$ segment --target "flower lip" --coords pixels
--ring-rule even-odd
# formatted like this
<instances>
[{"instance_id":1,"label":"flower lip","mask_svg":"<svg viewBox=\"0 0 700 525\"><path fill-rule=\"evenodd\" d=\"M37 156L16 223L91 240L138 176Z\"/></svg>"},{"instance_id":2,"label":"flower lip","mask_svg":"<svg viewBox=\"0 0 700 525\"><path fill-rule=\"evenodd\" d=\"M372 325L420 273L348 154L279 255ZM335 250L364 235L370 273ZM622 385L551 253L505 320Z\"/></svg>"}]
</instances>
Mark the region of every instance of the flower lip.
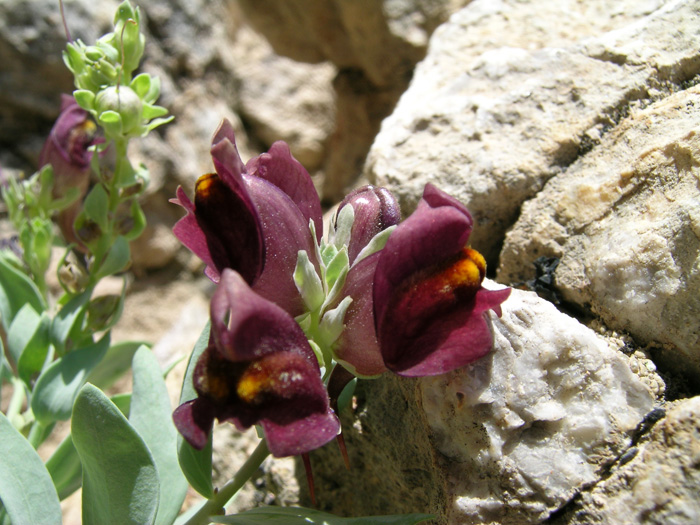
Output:
<instances>
[{"instance_id":1,"label":"flower lip","mask_svg":"<svg viewBox=\"0 0 700 525\"><path fill-rule=\"evenodd\" d=\"M416 376L441 374L465 365L486 354L492 346L492 337L485 315L488 310L493 310L500 316L500 305L509 295L510 289L491 291L480 286L485 274L485 262L480 254L466 245L474 223L467 209L455 199L429 184L425 189L423 198L414 214L398 226L381 253L374 276L373 296L376 331L385 365L391 370L401 375Z\"/></svg>"},{"instance_id":2,"label":"flower lip","mask_svg":"<svg viewBox=\"0 0 700 525\"><path fill-rule=\"evenodd\" d=\"M182 434L195 448L204 447L214 419L233 422L241 430L257 423L263 426L271 453L279 457L304 453L321 446L335 437L339 429L339 421L330 407L329 399L321 378L318 362L301 329L291 316L278 306L255 293L238 273L226 268L211 303L212 331L209 345L197 362L193 376L194 385L199 397L178 407L174 414L175 423Z\"/></svg>"},{"instance_id":3,"label":"flower lip","mask_svg":"<svg viewBox=\"0 0 700 525\"><path fill-rule=\"evenodd\" d=\"M206 274L216 282L224 268L231 268L242 274L248 283L262 296L275 302L293 315L303 313L303 305L293 280L293 272L299 250L305 250L315 262L314 245L308 222L314 220L319 237L321 232L321 213L320 202L308 172L292 157L288 147L282 142L274 143L269 152L250 160L247 166L241 161L235 142L233 127L229 121L224 120L213 137L211 153L216 172L199 178L193 204L180 188L174 202L184 207L188 213L175 226L174 233L184 244L207 264Z\"/></svg>"}]
</instances>

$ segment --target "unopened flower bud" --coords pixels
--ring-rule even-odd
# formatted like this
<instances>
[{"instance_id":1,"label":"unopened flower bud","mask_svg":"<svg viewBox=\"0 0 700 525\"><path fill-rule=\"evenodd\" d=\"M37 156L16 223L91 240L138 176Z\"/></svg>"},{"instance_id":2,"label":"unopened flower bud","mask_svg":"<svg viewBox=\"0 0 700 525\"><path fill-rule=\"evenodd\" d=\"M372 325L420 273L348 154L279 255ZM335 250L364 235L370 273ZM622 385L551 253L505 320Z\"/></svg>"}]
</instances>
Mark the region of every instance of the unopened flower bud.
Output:
<instances>
[{"instance_id":1,"label":"unopened flower bud","mask_svg":"<svg viewBox=\"0 0 700 525\"><path fill-rule=\"evenodd\" d=\"M401 219L400 208L393 194L385 188L368 185L357 189L348 194L338 207L338 215L347 204L353 207L354 217L348 249L349 258L352 265L357 256L372 240L376 235L390 227L398 224Z\"/></svg>"},{"instance_id":2,"label":"unopened flower bud","mask_svg":"<svg viewBox=\"0 0 700 525\"><path fill-rule=\"evenodd\" d=\"M106 112L115 113L119 115L121 122L121 135L127 135L140 127L142 120L143 103L134 90L127 86L110 86L99 93L95 100L95 108L101 121Z\"/></svg>"}]
</instances>

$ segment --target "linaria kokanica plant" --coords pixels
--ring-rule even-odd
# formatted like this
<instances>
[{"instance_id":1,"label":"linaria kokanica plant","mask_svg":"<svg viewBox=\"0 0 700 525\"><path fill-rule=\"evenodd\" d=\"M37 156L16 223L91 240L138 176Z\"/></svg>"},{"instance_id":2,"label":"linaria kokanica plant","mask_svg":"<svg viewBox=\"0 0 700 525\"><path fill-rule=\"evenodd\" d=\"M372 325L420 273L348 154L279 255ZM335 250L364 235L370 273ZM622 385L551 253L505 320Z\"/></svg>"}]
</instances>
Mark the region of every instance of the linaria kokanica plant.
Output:
<instances>
[{"instance_id":1,"label":"linaria kokanica plant","mask_svg":"<svg viewBox=\"0 0 700 525\"><path fill-rule=\"evenodd\" d=\"M82 487L82 523L191 524L283 521L290 524L315 523L341 524L344 519L305 508L259 508L234 516L222 516L224 506L269 456L301 455L309 473L309 453L337 438L344 451L339 417L341 392L353 388L357 378L375 378L386 372L412 377L441 374L473 362L493 347L487 312L499 314L510 289L484 289L485 259L468 244L474 221L462 203L429 184L415 212L402 222L397 199L385 188L366 186L351 192L339 205L324 237L322 207L310 176L283 141L244 164L238 154L232 124L223 120L210 146L215 171L197 179L192 199L179 187L174 201L187 212L174 228L175 235L205 263L205 274L217 285L209 306L211 317L191 355L178 406L173 414L160 365L146 343L111 343L110 330L122 315L125 293L98 296L97 285L106 276L123 277L131 262L130 242L143 232L146 218L138 200L149 182L145 166L133 166L127 155L128 144L173 119L156 103L160 90L159 78L137 71L145 48L141 12L126 0L117 8L113 30L91 44L69 39L63 59L74 76L76 90L62 99L60 114L41 152L39 171L27 178L2 177L2 195L17 237L3 241L0 256L0 384L9 383L11 398L0 418L0 522L58 524L62 522L60 501ZM231 422L242 430L256 425L261 442L231 481L216 489L212 483L212 428L215 420ZM70 420L70 433L44 464L36 451L60 421ZM103 391L131 367L134 392L108 397ZM418 523L431 517L424 514L362 518L363 523ZM60 296L51 295L45 275L57 250ZM180 511L189 485L207 500L184 515Z\"/></svg>"}]
</instances>

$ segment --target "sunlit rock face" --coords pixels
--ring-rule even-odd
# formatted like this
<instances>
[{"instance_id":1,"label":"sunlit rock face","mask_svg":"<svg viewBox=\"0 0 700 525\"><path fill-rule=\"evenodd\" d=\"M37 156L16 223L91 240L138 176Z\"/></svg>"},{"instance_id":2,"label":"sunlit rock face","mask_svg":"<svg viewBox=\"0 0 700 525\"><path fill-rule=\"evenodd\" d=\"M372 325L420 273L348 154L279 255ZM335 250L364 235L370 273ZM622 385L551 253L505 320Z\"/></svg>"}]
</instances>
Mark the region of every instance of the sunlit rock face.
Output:
<instances>
[{"instance_id":1,"label":"sunlit rock face","mask_svg":"<svg viewBox=\"0 0 700 525\"><path fill-rule=\"evenodd\" d=\"M548 183L536 198L525 204L519 220L507 235L498 276L507 281L519 281L529 277L531 262L543 255L562 258L555 272L556 287L567 300L592 309L608 326L627 331L640 342L660 347L657 352L665 366L695 379L700 378L700 299L697 294L700 284L700 193L697 183L700 170L700 89L695 86L633 111L590 152Z\"/></svg>"},{"instance_id":2,"label":"sunlit rock face","mask_svg":"<svg viewBox=\"0 0 700 525\"><path fill-rule=\"evenodd\" d=\"M563 172L612 128L637 103L669 92L698 73L697 49L700 42L696 2L555 2L474 1L453 16L433 34L426 57L417 67L410 88L404 93L391 116L385 119L365 163L365 175L374 183L387 186L395 193L406 213L416 206L425 183L430 181L466 203L478 224L471 242L491 262L496 263L504 233L517 220L522 203L536 195L548 180Z\"/></svg>"},{"instance_id":3,"label":"sunlit rock face","mask_svg":"<svg viewBox=\"0 0 700 525\"><path fill-rule=\"evenodd\" d=\"M682 525L691 525L700 522L700 502L697 496L700 489L700 477L698 444L700 440L700 396L677 402L668 408L665 418L654 426L651 431L612 471L610 476L588 493L584 494L580 505L575 506L567 517L570 524L611 523L618 521L622 515L631 523L672 523Z\"/></svg>"},{"instance_id":4,"label":"sunlit rock face","mask_svg":"<svg viewBox=\"0 0 700 525\"><path fill-rule=\"evenodd\" d=\"M444 457L452 501L447 513L449 523L519 523L540 521L568 501L577 491L596 482L602 470L630 444L632 432L654 405L654 394L630 369L628 358L594 332L532 293L515 290L503 306L503 318L493 317L494 351L484 359L455 372L419 381L423 406L436 448Z\"/></svg>"}]
</instances>

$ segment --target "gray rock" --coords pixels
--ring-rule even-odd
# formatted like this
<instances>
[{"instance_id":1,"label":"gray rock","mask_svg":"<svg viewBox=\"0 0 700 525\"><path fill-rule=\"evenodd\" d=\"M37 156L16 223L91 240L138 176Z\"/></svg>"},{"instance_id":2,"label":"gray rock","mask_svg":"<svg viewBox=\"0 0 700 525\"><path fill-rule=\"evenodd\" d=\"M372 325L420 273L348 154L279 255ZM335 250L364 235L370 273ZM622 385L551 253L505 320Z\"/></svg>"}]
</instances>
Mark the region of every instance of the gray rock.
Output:
<instances>
[{"instance_id":1,"label":"gray rock","mask_svg":"<svg viewBox=\"0 0 700 525\"><path fill-rule=\"evenodd\" d=\"M573 507L566 521L570 525L619 522L622 516L626 522L643 524L662 523L681 525L691 525L700 522L700 477L698 444L700 440L700 397L694 397L676 403L668 409L666 417L657 423L639 446L633 448L624 456L625 460L613 469L610 476L582 495L581 502Z\"/></svg>"},{"instance_id":2,"label":"gray rock","mask_svg":"<svg viewBox=\"0 0 700 525\"><path fill-rule=\"evenodd\" d=\"M340 70L334 84L337 102L334 131L329 144L322 190L323 198L331 203L341 200L346 190L359 176L371 143L378 131L381 120L389 114L407 85L415 64L424 56L428 39L434 29L468 0L384 0L371 2L351 0L291 0L283 2L272 0L239 0L239 4L253 27L265 35L278 54L308 62L330 61Z\"/></svg>"},{"instance_id":3,"label":"gray rock","mask_svg":"<svg viewBox=\"0 0 700 525\"><path fill-rule=\"evenodd\" d=\"M700 285L700 193L697 183L700 172L700 89L696 86L668 97L643 109L635 110L601 141L600 145L549 182L536 198L525 204L519 220L507 236L501 258L499 278L506 281L525 280L533 259L543 255L562 258L555 272L556 286L566 300L589 307L610 327L626 331L641 343L657 345L657 361L695 378L700 378L700 299L696 296Z\"/></svg>"},{"instance_id":4,"label":"gray rock","mask_svg":"<svg viewBox=\"0 0 700 525\"><path fill-rule=\"evenodd\" d=\"M247 26L241 26L236 33L235 56L231 56L231 68L235 83L238 87L235 94L240 113L252 129L253 134L260 141L268 145L283 138L289 145L292 153L308 170L313 171L320 169L325 158L327 141L333 129L334 121L335 99L331 82L337 71L330 63L304 64L275 54L266 40Z\"/></svg>"},{"instance_id":5,"label":"gray rock","mask_svg":"<svg viewBox=\"0 0 700 525\"><path fill-rule=\"evenodd\" d=\"M635 100L646 99L685 81L700 71L698 3L690 0L668 2L648 16L643 16L661 3L570 2L548 1L530 2L493 2L476 0L457 13L432 36L427 57L417 66L413 81L373 143L364 171L369 180L395 191L406 213L414 208L426 183L432 181L464 202L474 214L478 226L470 240L492 262L496 261L505 230L516 220L522 202L536 194L548 179L563 171L607 129L615 124Z\"/></svg>"},{"instance_id":6,"label":"gray rock","mask_svg":"<svg viewBox=\"0 0 700 525\"><path fill-rule=\"evenodd\" d=\"M630 369L628 360L593 332L531 293L514 290L504 305L502 319L493 318L494 351L486 358L453 373L421 380L422 403L438 451L447 458L445 466L454 503L448 514L449 523L519 523L540 521L567 502L581 488L596 482L602 470L630 444L630 434L654 404L654 396Z\"/></svg>"},{"instance_id":7,"label":"gray rock","mask_svg":"<svg viewBox=\"0 0 700 525\"><path fill-rule=\"evenodd\" d=\"M341 513L357 515L393 512L435 512L439 523L533 523L547 518L583 489L597 482L603 471L621 455L630 444L633 431L655 404L655 395L648 385L654 368L644 370L644 380L631 371L631 361L599 335L530 292L515 290L503 306L503 318L491 317L494 336L494 352L471 365L448 374L412 380L389 377L365 382L355 413L342 421L353 469L359 467L362 474L352 477L343 472L336 450L329 446L314 453L323 483L317 493L323 505Z\"/></svg>"}]
</instances>

